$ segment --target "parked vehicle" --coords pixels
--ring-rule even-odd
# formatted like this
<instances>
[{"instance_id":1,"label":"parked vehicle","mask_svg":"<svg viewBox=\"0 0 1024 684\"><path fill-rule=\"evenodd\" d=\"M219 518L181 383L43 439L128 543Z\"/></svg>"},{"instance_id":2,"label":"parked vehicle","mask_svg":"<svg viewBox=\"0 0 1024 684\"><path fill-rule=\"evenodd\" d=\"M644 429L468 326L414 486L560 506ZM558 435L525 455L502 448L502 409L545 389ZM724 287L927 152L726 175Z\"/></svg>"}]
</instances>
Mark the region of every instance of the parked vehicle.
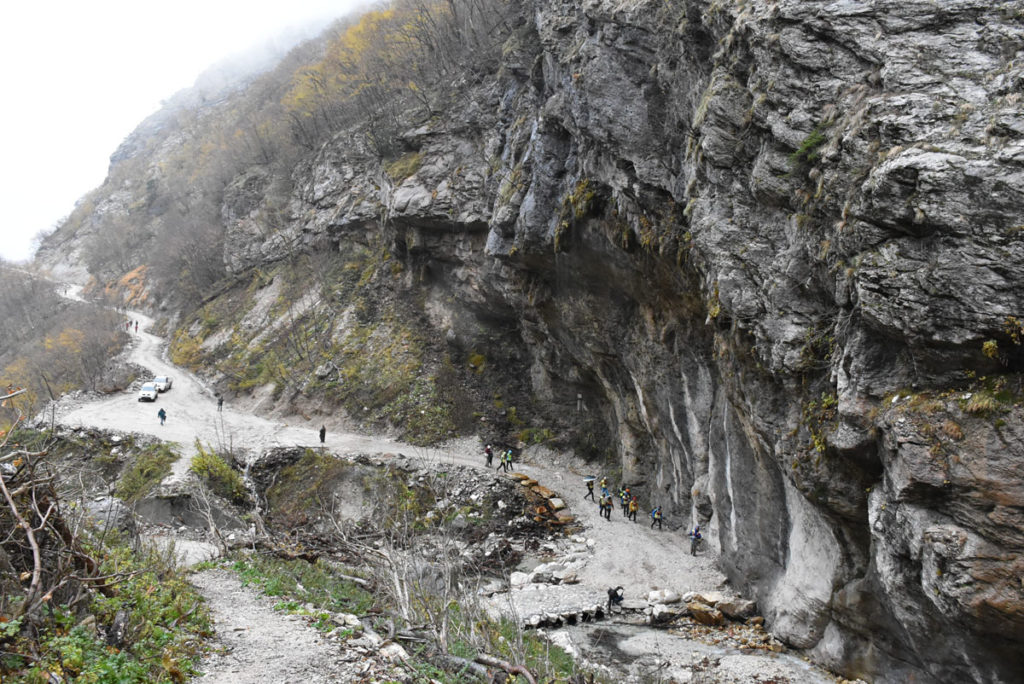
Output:
<instances>
[{"instance_id":1,"label":"parked vehicle","mask_svg":"<svg viewBox=\"0 0 1024 684\"><path fill-rule=\"evenodd\" d=\"M171 389L172 385L172 378L169 376L158 376L152 381L155 386L158 392L163 392Z\"/></svg>"},{"instance_id":2,"label":"parked vehicle","mask_svg":"<svg viewBox=\"0 0 1024 684\"><path fill-rule=\"evenodd\" d=\"M154 382L146 382L142 387L139 394L138 401L156 401L159 392Z\"/></svg>"}]
</instances>

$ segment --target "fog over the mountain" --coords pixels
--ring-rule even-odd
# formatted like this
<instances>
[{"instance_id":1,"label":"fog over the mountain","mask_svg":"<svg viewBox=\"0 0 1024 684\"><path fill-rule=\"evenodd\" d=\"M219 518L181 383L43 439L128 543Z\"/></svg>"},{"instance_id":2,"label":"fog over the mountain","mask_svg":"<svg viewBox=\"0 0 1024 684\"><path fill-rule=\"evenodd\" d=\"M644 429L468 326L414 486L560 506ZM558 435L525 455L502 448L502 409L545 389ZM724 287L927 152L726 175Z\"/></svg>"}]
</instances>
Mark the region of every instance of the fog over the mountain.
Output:
<instances>
[{"instance_id":1,"label":"fog over the mountain","mask_svg":"<svg viewBox=\"0 0 1024 684\"><path fill-rule=\"evenodd\" d=\"M204 90L215 90L234 79L268 67L291 47L321 30L329 21L362 4L357 0L296 0L290 3L186 0L171 7L117 0L83 4L61 3L56 11L52 4L20 3L3 9L0 52L10 99L2 115L6 135L5 162L0 169L0 200L6 208L0 224L0 258L19 261L31 257L33 239L59 222L82 196L104 180L111 154L134 127L177 92L196 83Z\"/></svg>"}]
</instances>

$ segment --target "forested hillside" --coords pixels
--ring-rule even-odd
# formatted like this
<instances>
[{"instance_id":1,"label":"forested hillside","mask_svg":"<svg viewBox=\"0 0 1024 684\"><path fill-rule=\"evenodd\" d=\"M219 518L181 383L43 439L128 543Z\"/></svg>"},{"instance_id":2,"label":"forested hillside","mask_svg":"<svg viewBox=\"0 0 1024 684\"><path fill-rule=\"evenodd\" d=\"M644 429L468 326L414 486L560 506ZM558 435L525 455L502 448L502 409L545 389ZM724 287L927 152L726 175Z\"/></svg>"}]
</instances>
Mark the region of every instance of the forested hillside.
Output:
<instances>
[{"instance_id":1,"label":"forested hillside","mask_svg":"<svg viewBox=\"0 0 1024 684\"><path fill-rule=\"evenodd\" d=\"M128 339L123 317L100 305L66 299L60 295L68 286L50 281L35 274L0 263L0 361L0 372L8 385L27 390L19 400L20 408L31 416L53 398L75 390L106 391L123 386L130 380L131 370L118 367L112 363ZM15 414L6 407L0 407L0 425L9 426Z\"/></svg>"}]
</instances>

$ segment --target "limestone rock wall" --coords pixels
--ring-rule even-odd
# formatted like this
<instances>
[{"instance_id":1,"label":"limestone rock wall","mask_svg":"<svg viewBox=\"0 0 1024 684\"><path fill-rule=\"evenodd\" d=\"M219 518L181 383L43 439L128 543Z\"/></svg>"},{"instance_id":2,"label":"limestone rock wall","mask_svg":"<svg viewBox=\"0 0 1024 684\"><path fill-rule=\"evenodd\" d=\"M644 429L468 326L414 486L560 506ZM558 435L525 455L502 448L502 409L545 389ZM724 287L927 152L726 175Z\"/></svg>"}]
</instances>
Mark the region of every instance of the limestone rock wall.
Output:
<instances>
[{"instance_id":1,"label":"limestone rock wall","mask_svg":"<svg viewBox=\"0 0 1024 684\"><path fill-rule=\"evenodd\" d=\"M599 419L615 437L609 444L625 480L667 510L670 527L704 523L734 584L756 595L775 633L841 672L885 681L1011 681L1022 672L1024 493L1019 387L994 388L1003 404L978 412L963 397L974 378L1020 371L1019 335L1012 318L1024 314L1024 113L1024 11L1020 3L985 0L677 0L556 0L526 4L497 78L458 89L446 114L404 135L403 144L419 163L411 177L395 179L351 133L341 134L297 169L285 227L271 236L259 233L259 207L246 199L259 177L240 178L225 210L230 268L239 270L294 250L383 235L408 264L408 287L426 293L427 308L439 330L470 342L496 330L515 341L537 400L556 421Z\"/></svg>"}]
</instances>

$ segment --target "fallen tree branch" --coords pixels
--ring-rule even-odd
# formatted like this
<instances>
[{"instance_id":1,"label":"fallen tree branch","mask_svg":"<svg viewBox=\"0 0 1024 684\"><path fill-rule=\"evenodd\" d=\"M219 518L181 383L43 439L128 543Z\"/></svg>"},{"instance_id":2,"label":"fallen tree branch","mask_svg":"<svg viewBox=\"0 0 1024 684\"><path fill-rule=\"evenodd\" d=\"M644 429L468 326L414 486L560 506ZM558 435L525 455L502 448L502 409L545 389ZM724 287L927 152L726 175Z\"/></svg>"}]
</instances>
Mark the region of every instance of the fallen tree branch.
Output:
<instances>
[{"instance_id":1,"label":"fallen tree branch","mask_svg":"<svg viewBox=\"0 0 1024 684\"><path fill-rule=\"evenodd\" d=\"M436 666L447 671L459 674L469 672L489 682L491 681L490 674L485 666L468 659L448 654L436 654L431 659Z\"/></svg>"},{"instance_id":2,"label":"fallen tree branch","mask_svg":"<svg viewBox=\"0 0 1024 684\"><path fill-rule=\"evenodd\" d=\"M536 680L532 674L525 666L513 664L485 654L479 654L474 658L474 662L493 667L497 667L510 674L517 674L523 676L529 684L536 684Z\"/></svg>"},{"instance_id":3,"label":"fallen tree branch","mask_svg":"<svg viewBox=\"0 0 1024 684\"><path fill-rule=\"evenodd\" d=\"M337 573L336 576L344 580L356 583L364 587L371 587L371 582L365 579L357 577L339 573Z\"/></svg>"}]
</instances>

